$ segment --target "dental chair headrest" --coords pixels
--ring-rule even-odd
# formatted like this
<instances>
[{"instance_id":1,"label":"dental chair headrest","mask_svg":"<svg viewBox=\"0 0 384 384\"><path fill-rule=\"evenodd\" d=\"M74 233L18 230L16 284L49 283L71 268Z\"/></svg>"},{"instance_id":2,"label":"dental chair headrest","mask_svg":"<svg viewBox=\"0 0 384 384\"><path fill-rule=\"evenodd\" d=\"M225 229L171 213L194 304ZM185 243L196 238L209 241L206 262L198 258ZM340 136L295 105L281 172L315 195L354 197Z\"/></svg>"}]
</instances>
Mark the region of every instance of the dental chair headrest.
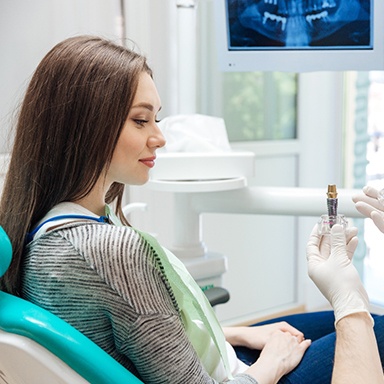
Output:
<instances>
[{"instance_id":1,"label":"dental chair headrest","mask_svg":"<svg viewBox=\"0 0 384 384\"><path fill-rule=\"evenodd\" d=\"M10 240L8 236L2 227L0 227L0 277L2 277L10 266L12 258L12 246Z\"/></svg>"}]
</instances>

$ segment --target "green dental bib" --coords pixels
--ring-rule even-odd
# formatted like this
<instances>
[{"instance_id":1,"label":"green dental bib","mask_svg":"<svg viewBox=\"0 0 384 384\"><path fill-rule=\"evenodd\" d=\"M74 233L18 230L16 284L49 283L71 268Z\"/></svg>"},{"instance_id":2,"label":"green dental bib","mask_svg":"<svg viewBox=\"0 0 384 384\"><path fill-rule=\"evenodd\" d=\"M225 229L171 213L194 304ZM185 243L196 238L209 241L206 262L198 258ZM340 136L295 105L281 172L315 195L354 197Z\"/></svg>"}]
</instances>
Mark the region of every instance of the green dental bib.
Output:
<instances>
[{"instance_id":1,"label":"green dental bib","mask_svg":"<svg viewBox=\"0 0 384 384\"><path fill-rule=\"evenodd\" d=\"M184 326L189 339L207 372L218 381L223 381L227 379L233 379L229 362L224 334L211 305L202 290L187 270L183 263L172 253L161 246L155 238L147 233L142 232L134 229L151 247L158 257L163 268L162 274L164 273L171 287L176 299ZM114 225L122 225L121 222L110 208L106 205L106 215Z\"/></svg>"},{"instance_id":2,"label":"green dental bib","mask_svg":"<svg viewBox=\"0 0 384 384\"><path fill-rule=\"evenodd\" d=\"M181 317L189 339L208 373L219 381L232 378L230 367L228 359L225 338L220 325L214 312L204 293L186 269L183 263L175 256L160 245L157 240L148 234L137 231L149 244L158 257L164 269L165 275L175 295L179 308Z\"/></svg>"}]
</instances>

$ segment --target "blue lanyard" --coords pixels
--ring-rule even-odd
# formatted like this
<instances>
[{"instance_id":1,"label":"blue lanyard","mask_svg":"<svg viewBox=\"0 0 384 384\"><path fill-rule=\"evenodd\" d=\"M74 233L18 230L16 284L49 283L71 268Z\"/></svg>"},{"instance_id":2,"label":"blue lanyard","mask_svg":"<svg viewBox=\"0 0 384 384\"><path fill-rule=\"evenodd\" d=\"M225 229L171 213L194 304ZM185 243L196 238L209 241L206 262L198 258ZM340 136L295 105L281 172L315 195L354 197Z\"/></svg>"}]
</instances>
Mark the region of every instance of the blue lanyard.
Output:
<instances>
[{"instance_id":1,"label":"blue lanyard","mask_svg":"<svg viewBox=\"0 0 384 384\"><path fill-rule=\"evenodd\" d=\"M71 219L69 218L77 219L81 219L92 220L98 222L105 223L109 222L109 220L108 216L104 216L96 217L84 215L69 214L67 215L63 215L55 216L46 220L39 225L33 230L31 232L27 233L26 240L26 244L27 244L32 241L34 236L42 227L44 225L49 222L65 219Z\"/></svg>"}]
</instances>

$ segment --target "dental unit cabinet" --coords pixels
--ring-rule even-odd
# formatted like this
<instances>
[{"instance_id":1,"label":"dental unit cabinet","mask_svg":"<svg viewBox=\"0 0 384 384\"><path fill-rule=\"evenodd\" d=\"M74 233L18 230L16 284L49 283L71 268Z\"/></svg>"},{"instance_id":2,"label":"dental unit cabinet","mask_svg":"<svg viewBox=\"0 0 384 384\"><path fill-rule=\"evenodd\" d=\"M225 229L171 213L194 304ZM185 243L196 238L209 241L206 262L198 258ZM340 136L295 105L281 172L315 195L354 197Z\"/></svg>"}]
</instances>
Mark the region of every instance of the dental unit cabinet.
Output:
<instances>
[{"instance_id":1,"label":"dental unit cabinet","mask_svg":"<svg viewBox=\"0 0 384 384\"><path fill-rule=\"evenodd\" d=\"M208 250L202 239L201 213L192 208L193 197L205 193L216 196L225 191L243 189L247 184L247 177L254 175L254 154L250 152L210 153L180 153L169 153L159 154L156 161L156 166L151 172L151 178L148 184L148 188L157 191L172 193L174 197L173 224L173 242L170 248L184 263L192 275L201 286L220 286L222 282L222 276L227 270L227 259L225 255Z\"/></svg>"}]
</instances>

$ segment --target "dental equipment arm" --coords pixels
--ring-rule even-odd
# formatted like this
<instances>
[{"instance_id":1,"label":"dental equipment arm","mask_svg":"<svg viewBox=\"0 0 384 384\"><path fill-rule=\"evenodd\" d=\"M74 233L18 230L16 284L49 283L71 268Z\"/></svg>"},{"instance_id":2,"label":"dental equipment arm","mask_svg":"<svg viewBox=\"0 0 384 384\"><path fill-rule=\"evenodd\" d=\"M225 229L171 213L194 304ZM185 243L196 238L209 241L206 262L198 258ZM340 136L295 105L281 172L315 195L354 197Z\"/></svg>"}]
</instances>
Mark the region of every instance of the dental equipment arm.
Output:
<instances>
[{"instance_id":1,"label":"dental equipment arm","mask_svg":"<svg viewBox=\"0 0 384 384\"><path fill-rule=\"evenodd\" d=\"M195 212L214 213L257 214L299 216L319 216L324 213L324 207L323 188L274 187L268 187L250 186L252 187L243 188L215 193L208 192L196 193L191 196L190 206L194 209ZM353 218L359 218L364 217L357 211L351 197L361 191L357 189L338 189L338 204L343 207L343 213L346 217Z\"/></svg>"},{"instance_id":2,"label":"dental equipment arm","mask_svg":"<svg viewBox=\"0 0 384 384\"><path fill-rule=\"evenodd\" d=\"M366 186L362 189L363 193L356 194L351 198L355 204L355 208L362 214L367 217L372 219L374 223L381 232L384 233L384 199L383 190L380 191L370 186Z\"/></svg>"}]
</instances>

